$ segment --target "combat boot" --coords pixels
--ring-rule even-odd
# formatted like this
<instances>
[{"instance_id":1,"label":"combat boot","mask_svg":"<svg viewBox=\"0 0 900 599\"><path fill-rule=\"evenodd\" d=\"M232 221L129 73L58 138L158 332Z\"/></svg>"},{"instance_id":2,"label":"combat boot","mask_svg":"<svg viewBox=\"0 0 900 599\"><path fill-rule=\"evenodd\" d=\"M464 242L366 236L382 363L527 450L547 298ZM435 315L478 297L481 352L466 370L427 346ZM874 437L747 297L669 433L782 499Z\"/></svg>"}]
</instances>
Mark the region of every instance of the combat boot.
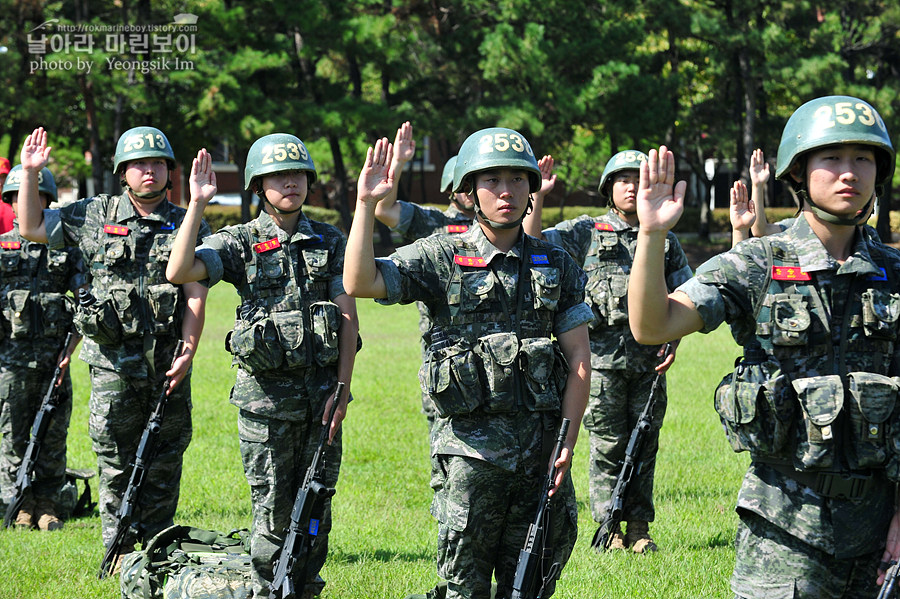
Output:
<instances>
[{"instance_id":1,"label":"combat boot","mask_svg":"<svg viewBox=\"0 0 900 599\"><path fill-rule=\"evenodd\" d=\"M30 529L34 527L34 517L35 507L33 498L26 496L26 498L23 502L17 515L15 522L15 526L18 528Z\"/></svg>"},{"instance_id":2,"label":"combat boot","mask_svg":"<svg viewBox=\"0 0 900 599\"><path fill-rule=\"evenodd\" d=\"M658 547L650 536L649 531L649 523L645 521L629 521L627 524L627 531L625 537L626 544L630 545L633 551L640 554L657 551Z\"/></svg>"},{"instance_id":3,"label":"combat boot","mask_svg":"<svg viewBox=\"0 0 900 599\"><path fill-rule=\"evenodd\" d=\"M59 530L63 528L63 523L57 515L56 506L54 501L46 498L37 498L36 503L35 515L37 518L37 525L40 530L47 531Z\"/></svg>"}]
</instances>

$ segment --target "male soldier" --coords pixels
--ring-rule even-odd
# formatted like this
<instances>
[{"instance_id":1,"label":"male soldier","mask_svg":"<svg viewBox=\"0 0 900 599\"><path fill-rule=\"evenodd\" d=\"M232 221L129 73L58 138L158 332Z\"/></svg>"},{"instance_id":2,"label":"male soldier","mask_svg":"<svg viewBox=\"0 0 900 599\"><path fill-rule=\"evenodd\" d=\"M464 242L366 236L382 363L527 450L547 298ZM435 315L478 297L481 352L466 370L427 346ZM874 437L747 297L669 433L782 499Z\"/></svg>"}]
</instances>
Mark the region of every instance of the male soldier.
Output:
<instances>
[{"instance_id":1,"label":"male soldier","mask_svg":"<svg viewBox=\"0 0 900 599\"><path fill-rule=\"evenodd\" d=\"M4 203L0 203L0 233L4 233L12 229L15 216L13 213L12 208ZM11 167L10 161L4 157L0 157L0 189L4 184Z\"/></svg>"},{"instance_id":2,"label":"male soldier","mask_svg":"<svg viewBox=\"0 0 900 599\"><path fill-rule=\"evenodd\" d=\"M32 477L32 483L14 523L19 527L54 531L63 527L57 502L65 480L66 466L66 439L72 406L72 389L67 365L79 339L75 338L68 347L62 347L72 323L73 302L66 293L75 292L86 283L80 249L68 248L63 251L49 250L45 244L33 243L22 237L14 223L13 229L0 237L0 307L2 311L2 337L6 338L0 345L0 488L5 503L12 501L18 471L30 439L31 428L49 384L59 384L58 406L50 421ZM18 197L23 171L17 164L2 187L2 201L18 213ZM44 208L57 199L57 188L50 170L44 167L38 174L38 192ZM56 382L50 380L57 364L62 365L62 374Z\"/></svg>"},{"instance_id":3,"label":"male soldier","mask_svg":"<svg viewBox=\"0 0 900 599\"><path fill-rule=\"evenodd\" d=\"M316 175L315 164L301 140L292 134L274 133L256 140L248 152L244 176L245 188L257 193L265 209L260 216L248 223L227 227L208 237L194 252L203 210L216 191L209 155L202 149L192 167L192 181L205 182L195 194L193 186L187 214L172 251L166 275L175 282L199 281L210 286L222 280L234 285L241 299L234 328L225 341L239 368L230 401L239 408L238 431L245 473L251 491L253 520L250 543L254 597L268 597L274 577L274 558L283 543L295 497L315 454L322 429L333 403L337 404L326 447L324 485L334 487L337 482L342 452L341 426L350 397L350 383L357 348L358 328L355 299L345 293L341 282L344 236L336 227L309 219L301 210ZM293 576L299 599L319 596L326 583L318 574L326 560L331 522L331 499L323 499L314 546L310 549L305 567L296 567ZM341 397L334 396L338 381L346 383Z\"/></svg>"},{"instance_id":4,"label":"male soldier","mask_svg":"<svg viewBox=\"0 0 900 599\"><path fill-rule=\"evenodd\" d=\"M739 525L732 588L737 597L794 598L875 597L880 580L879 563L900 558L900 514L895 500L900 472L898 416L896 375L900 375L900 294L900 254L860 228L876 193L891 181L895 153L881 117L870 104L854 97L832 96L814 99L797 109L786 124L778 152L776 174L791 189L803 211L786 232L747 240L700 266L695 277L670 294L662 274L666 233L677 221L683 208L684 181L674 185L674 156L664 147L651 151L647 166L642 166L638 203L640 229L629 289L630 324L637 341L660 343L697 331L709 332L726 320L737 342L744 347L744 360L716 391L716 406L735 451L750 450L751 462L738 498Z\"/></svg>"},{"instance_id":5,"label":"male soldier","mask_svg":"<svg viewBox=\"0 0 900 599\"><path fill-rule=\"evenodd\" d=\"M206 288L199 284L171 285L164 276L174 238L186 211L170 203L166 196L175 159L166 135L154 127L136 127L123 133L116 146L113 171L119 176L125 192L116 196L101 195L78 201L59 209L41 211L37 195L37 174L50 158L46 132L39 127L26 140L22 150L22 165L25 172L20 191L19 226L24 237L57 248L67 245L79 246L89 266L95 303L89 308L79 306L74 321L86 338L80 358L90 366L91 386L89 427L101 475L99 504L104 545L112 542L116 532L116 513L127 486L136 447L166 378L172 380L157 451L153 459L133 518L141 538L126 537L120 556L172 524L179 493L183 454L191 438L190 366L198 344L203 325ZM178 339L185 340L184 351L169 369Z\"/></svg>"},{"instance_id":6,"label":"male soldier","mask_svg":"<svg viewBox=\"0 0 900 599\"><path fill-rule=\"evenodd\" d=\"M447 581L446 599L490 597L492 573L497 581L497 598L510 596L516 565L548 471L553 437L562 417L579 422L589 393L589 349L587 324L593 316L583 301L584 275L563 250L523 234L521 223L533 193L541 187L541 174L530 146L522 135L509 129L491 128L472 134L461 147L454 172L453 191L473 194L478 223L461 235L434 235L399 249L388 259L375 261L372 241L375 205L392 187L391 146L385 138L369 149L359 181L357 207L348 240L343 282L350 295L378 298L382 303L424 301L432 318L428 356L420 372L423 391L429 394L437 413L431 439L432 458L436 463L432 512L439 521L438 574ZM571 425L559 461L547 549L562 568L574 545L577 524L572 483L568 471L579 427ZM558 573L548 577L546 596L552 595Z\"/></svg>"},{"instance_id":7,"label":"male soldier","mask_svg":"<svg viewBox=\"0 0 900 599\"><path fill-rule=\"evenodd\" d=\"M583 420L590 439L590 494L592 514L597 523L605 519L631 434L648 400L657 373L664 374L674 361L674 350L664 359L662 346L646 346L636 343L628 327L626 291L638 230L635 202L640 164L646 160L646 155L636 149L616 153L608 162L600 179L599 193L610 209L607 214L596 218L585 216L562 222L542 233L540 229L541 202L536 198L536 210L524 220L526 232L565 249L587 274L586 301L594 310L594 319L590 326L592 380L590 401ZM623 549L630 547L636 554L658 549L649 533L649 523L655 516L652 494L659 435L667 405L665 380L662 376L657 389L651 430L646 434L640 459L641 466L633 478L624 508L623 521L627 522L627 534L623 535L620 526L611 531L610 548ZM667 289L673 290L692 276L686 257L675 235L670 232L666 240L665 273Z\"/></svg>"}]
</instances>

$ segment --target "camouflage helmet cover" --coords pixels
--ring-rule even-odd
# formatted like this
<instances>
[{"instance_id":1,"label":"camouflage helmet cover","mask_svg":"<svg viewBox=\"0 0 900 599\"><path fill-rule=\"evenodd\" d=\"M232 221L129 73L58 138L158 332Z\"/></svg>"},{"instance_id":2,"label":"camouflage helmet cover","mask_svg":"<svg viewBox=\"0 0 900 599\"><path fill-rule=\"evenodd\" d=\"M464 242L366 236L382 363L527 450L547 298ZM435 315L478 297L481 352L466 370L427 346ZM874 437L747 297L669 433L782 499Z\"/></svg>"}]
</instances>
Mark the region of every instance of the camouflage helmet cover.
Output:
<instances>
[{"instance_id":1,"label":"camouflage helmet cover","mask_svg":"<svg viewBox=\"0 0 900 599\"><path fill-rule=\"evenodd\" d=\"M855 144L873 146L876 156L876 193L882 194L881 188L889 181L893 170L895 153L884 122L877 111L868 103L855 97L843 96L828 96L812 100L804 104L793 113L785 126L777 154L776 178L785 179L798 159L804 154L814 149L837 144Z\"/></svg>"},{"instance_id":2,"label":"camouflage helmet cover","mask_svg":"<svg viewBox=\"0 0 900 599\"><path fill-rule=\"evenodd\" d=\"M625 150L613 155L607 163L602 174L598 188L601 198L609 200L610 196L608 188L604 189L610 176L618 172L625 170L639 170L641 163L648 160L647 155L639 150Z\"/></svg>"},{"instance_id":3,"label":"camouflage helmet cover","mask_svg":"<svg viewBox=\"0 0 900 599\"><path fill-rule=\"evenodd\" d=\"M19 191L24 175L24 171L21 165L16 165L10 172L3 185L0 195L4 202L11 203L11 193ZM49 195L52 203L58 200L57 188L54 177L49 169L44 166L38 174L38 189L39 193L45 193Z\"/></svg>"},{"instance_id":4,"label":"camouflage helmet cover","mask_svg":"<svg viewBox=\"0 0 900 599\"><path fill-rule=\"evenodd\" d=\"M287 171L306 171L308 179L308 185L312 185L316 179L316 169L307 149L301 140L294 135L283 133L275 133L262 137L254 142L248 152L244 175L244 188L249 190L253 181L256 177Z\"/></svg>"},{"instance_id":5,"label":"camouflage helmet cover","mask_svg":"<svg viewBox=\"0 0 900 599\"><path fill-rule=\"evenodd\" d=\"M454 170L452 192L457 193L466 192L464 182L469 175L486 170L504 168L522 169L528 173L531 193L538 191L541 186L541 174L533 150L524 136L514 130L496 127L484 129L471 134L461 146Z\"/></svg>"},{"instance_id":6,"label":"camouflage helmet cover","mask_svg":"<svg viewBox=\"0 0 900 599\"><path fill-rule=\"evenodd\" d=\"M139 126L128 130L119 137L113 159L114 164L113 172L118 175L120 166L124 163L143 158L163 158L167 160L169 170L173 170L176 165L174 154L171 146L164 133L155 127Z\"/></svg>"}]
</instances>

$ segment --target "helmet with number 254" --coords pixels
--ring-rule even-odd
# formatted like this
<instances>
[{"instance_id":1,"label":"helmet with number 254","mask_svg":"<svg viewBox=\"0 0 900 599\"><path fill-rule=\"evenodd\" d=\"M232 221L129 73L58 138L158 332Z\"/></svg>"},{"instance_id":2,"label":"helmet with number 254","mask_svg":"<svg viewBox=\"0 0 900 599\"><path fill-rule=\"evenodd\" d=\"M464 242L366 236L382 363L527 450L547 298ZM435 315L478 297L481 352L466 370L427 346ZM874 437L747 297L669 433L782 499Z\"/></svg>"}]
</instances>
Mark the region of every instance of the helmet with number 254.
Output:
<instances>
[{"instance_id":1,"label":"helmet with number 254","mask_svg":"<svg viewBox=\"0 0 900 599\"><path fill-rule=\"evenodd\" d=\"M876 194L882 195L885 184L889 182L893 171L895 152L883 120L874 107L860 99L848 96L828 96L812 100L799 107L792 115L785 126L777 154L776 177L782 179L789 177L791 169L805 153L823 147L838 144L855 144L872 146L876 156Z\"/></svg>"},{"instance_id":2,"label":"helmet with number 254","mask_svg":"<svg viewBox=\"0 0 900 599\"><path fill-rule=\"evenodd\" d=\"M250 190L255 178L280 172L289 171L303 171L307 173L307 184L312 185L316 179L316 169L307 149L301 140L294 135L283 133L275 133L262 137L254 142L248 152L244 175L244 188Z\"/></svg>"}]
</instances>

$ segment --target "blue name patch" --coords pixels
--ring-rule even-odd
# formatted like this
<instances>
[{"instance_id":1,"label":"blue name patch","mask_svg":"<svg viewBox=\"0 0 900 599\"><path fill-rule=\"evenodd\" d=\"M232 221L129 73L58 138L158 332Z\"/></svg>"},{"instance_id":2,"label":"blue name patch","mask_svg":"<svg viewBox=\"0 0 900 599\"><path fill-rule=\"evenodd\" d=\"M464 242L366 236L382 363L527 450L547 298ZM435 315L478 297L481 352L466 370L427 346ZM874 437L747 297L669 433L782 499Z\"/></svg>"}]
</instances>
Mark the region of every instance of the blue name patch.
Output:
<instances>
[{"instance_id":1,"label":"blue name patch","mask_svg":"<svg viewBox=\"0 0 900 599\"><path fill-rule=\"evenodd\" d=\"M549 260L547 255L532 255L531 258L532 264L539 265L544 265L549 264Z\"/></svg>"},{"instance_id":2,"label":"blue name patch","mask_svg":"<svg viewBox=\"0 0 900 599\"><path fill-rule=\"evenodd\" d=\"M161 230L168 231L173 231L175 228L173 223L166 223L160 227Z\"/></svg>"},{"instance_id":3,"label":"blue name patch","mask_svg":"<svg viewBox=\"0 0 900 599\"><path fill-rule=\"evenodd\" d=\"M878 267L881 273L880 275L874 274L870 275L866 280L873 281L887 281L886 272L883 267Z\"/></svg>"}]
</instances>

